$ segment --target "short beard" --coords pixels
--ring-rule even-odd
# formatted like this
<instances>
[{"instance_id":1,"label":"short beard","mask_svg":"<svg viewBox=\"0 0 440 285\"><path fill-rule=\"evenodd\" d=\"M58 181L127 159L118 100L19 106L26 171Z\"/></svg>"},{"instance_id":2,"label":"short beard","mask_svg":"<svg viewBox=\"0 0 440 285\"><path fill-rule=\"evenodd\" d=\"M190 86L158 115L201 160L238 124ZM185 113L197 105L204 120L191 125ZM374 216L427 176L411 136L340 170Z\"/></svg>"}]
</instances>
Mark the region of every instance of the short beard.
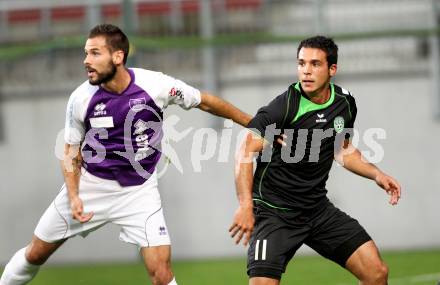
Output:
<instances>
[{"instance_id":1,"label":"short beard","mask_svg":"<svg viewBox=\"0 0 440 285\"><path fill-rule=\"evenodd\" d=\"M115 65L111 63L110 66L110 71L105 73L97 73L97 78L98 79L94 80L89 79L89 83L92 85L100 85L104 83L106 83L113 79L116 73L116 65Z\"/></svg>"}]
</instances>

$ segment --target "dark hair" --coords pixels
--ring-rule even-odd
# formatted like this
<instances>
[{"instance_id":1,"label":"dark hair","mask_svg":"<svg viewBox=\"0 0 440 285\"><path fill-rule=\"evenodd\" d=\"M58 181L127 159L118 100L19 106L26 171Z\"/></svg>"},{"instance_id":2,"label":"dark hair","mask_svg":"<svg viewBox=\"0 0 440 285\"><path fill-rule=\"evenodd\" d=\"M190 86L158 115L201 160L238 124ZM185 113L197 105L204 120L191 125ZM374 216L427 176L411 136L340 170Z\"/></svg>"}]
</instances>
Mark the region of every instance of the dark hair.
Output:
<instances>
[{"instance_id":1,"label":"dark hair","mask_svg":"<svg viewBox=\"0 0 440 285\"><path fill-rule=\"evenodd\" d=\"M101 36L105 37L107 46L109 47L112 52L119 50L122 50L124 54L124 58L123 60L124 64L126 64L129 51L129 42L127 37L120 28L114 25L108 24L101 24L96 26L90 30L88 38L92 38L96 37Z\"/></svg>"},{"instance_id":2,"label":"dark hair","mask_svg":"<svg viewBox=\"0 0 440 285\"><path fill-rule=\"evenodd\" d=\"M326 53L327 57L328 66L330 67L333 64L337 64L338 56L338 47L335 43L332 38L330 38L323 36L315 36L302 40L300 43L297 50L297 59L301 48L305 47L306 48L315 48L320 49Z\"/></svg>"}]
</instances>

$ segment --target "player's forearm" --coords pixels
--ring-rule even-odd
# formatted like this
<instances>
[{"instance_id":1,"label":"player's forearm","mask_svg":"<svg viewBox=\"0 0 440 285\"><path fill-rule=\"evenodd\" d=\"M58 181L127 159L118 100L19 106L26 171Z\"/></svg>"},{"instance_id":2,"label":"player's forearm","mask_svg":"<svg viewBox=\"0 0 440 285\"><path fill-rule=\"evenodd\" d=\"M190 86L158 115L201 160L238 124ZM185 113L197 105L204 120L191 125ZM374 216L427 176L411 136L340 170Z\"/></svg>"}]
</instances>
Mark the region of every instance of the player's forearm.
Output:
<instances>
[{"instance_id":1,"label":"player's forearm","mask_svg":"<svg viewBox=\"0 0 440 285\"><path fill-rule=\"evenodd\" d=\"M365 160L362 156L359 150L356 149L351 153L343 156L343 166L348 170L356 174L364 177L370 179L375 180L375 179L379 173L381 173L380 169L373 164L370 163Z\"/></svg>"},{"instance_id":2,"label":"player's forearm","mask_svg":"<svg viewBox=\"0 0 440 285\"><path fill-rule=\"evenodd\" d=\"M69 199L71 202L74 198L78 197L79 191L79 183L80 173L80 169L77 171L73 172L69 172L63 171L64 177Z\"/></svg>"},{"instance_id":3,"label":"player's forearm","mask_svg":"<svg viewBox=\"0 0 440 285\"><path fill-rule=\"evenodd\" d=\"M233 105L226 101L216 96L203 92L201 95L202 100L198 107L202 110L221 117L231 119L235 122L245 127L247 126L250 121L252 117L248 114L242 111Z\"/></svg>"},{"instance_id":4,"label":"player's forearm","mask_svg":"<svg viewBox=\"0 0 440 285\"><path fill-rule=\"evenodd\" d=\"M78 197L79 185L79 181L81 173L82 162L82 158L81 154L79 150L79 146L74 146L66 145L65 150L64 156L64 160L61 162L61 166L66 186L69 198L71 200L74 198Z\"/></svg>"},{"instance_id":5,"label":"player's forearm","mask_svg":"<svg viewBox=\"0 0 440 285\"><path fill-rule=\"evenodd\" d=\"M238 167L236 174L235 180L237 197L239 201L240 206L244 208L252 208L253 206L252 194L253 174L253 163L241 163Z\"/></svg>"},{"instance_id":6,"label":"player's forearm","mask_svg":"<svg viewBox=\"0 0 440 285\"><path fill-rule=\"evenodd\" d=\"M254 157L258 151L262 147L258 141L254 140L252 133L249 132L242 143L238 152L235 159L235 180L237 196L241 207L245 207L248 208L253 206L252 196L253 176L253 165Z\"/></svg>"}]
</instances>

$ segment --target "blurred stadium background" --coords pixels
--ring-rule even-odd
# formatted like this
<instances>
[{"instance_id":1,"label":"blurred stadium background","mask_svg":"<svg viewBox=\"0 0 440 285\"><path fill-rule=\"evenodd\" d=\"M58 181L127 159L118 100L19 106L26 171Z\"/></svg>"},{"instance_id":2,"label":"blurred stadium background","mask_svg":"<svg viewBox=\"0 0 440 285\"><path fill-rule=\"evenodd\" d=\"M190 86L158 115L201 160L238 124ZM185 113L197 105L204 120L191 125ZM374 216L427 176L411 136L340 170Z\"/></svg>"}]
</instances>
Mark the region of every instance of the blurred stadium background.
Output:
<instances>
[{"instance_id":1,"label":"blurred stadium background","mask_svg":"<svg viewBox=\"0 0 440 285\"><path fill-rule=\"evenodd\" d=\"M439 173L440 115L440 0L432 0L166 0L162 1L134 0L0 0L0 159L0 269L15 251L27 243L40 216L56 194L63 180L54 152L57 136L63 127L66 103L73 89L86 79L83 67L83 46L89 29L96 24L105 22L120 25L129 35L132 45L130 65L164 72L200 88L212 91L252 114L262 105L284 91L290 83L296 80L296 47L301 38L317 34L334 36L340 48L339 70L335 81L354 93L358 106L357 126L362 137L369 128L383 128L387 136L375 138L383 149L383 158L361 139L359 148L375 162L400 180L404 191L400 205L393 207L388 205L386 196L371 182L351 174L339 167L333 168L328 184L329 196L334 203L361 222L384 251L423 251L418 257L389 253L399 274L391 284L431 284L440 279ZM178 274L193 274L193 279L182 284L239 284L224 277L238 267L241 283L245 282L244 260L246 249L234 245L227 232L237 205L233 180L233 154L240 129L234 125L232 145L227 157L219 162L219 142L198 171L190 153L196 148L193 139L199 128L215 128L222 131L224 122L197 111L186 112L171 106L167 112L182 119L175 125L178 132L193 128L189 135L172 145L179 155L183 173L171 165L160 180L160 189L173 245L173 254ZM118 241L118 228L109 226L92 234L85 240L74 238L53 256L49 264L118 263L130 262L136 259L137 249ZM215 271L204 280L202 274L208 265L230 259L230 270ZM99 275L80 284L136 284L140 283L100 279ZM296 279L294 284L353 284L353 279L334 283L330 277L327 282ZM404 282L398 276L410 276L416 266L425 269ZM291 266L294 274L315 275L314 270L303 272ZM35 284L64 284L53 279ZM304 255L313 254L305 247L299 251ZM202 269L194 275L189 267ZM300 258L304 268L308 258Z\"/></svg>"}]
</instances>

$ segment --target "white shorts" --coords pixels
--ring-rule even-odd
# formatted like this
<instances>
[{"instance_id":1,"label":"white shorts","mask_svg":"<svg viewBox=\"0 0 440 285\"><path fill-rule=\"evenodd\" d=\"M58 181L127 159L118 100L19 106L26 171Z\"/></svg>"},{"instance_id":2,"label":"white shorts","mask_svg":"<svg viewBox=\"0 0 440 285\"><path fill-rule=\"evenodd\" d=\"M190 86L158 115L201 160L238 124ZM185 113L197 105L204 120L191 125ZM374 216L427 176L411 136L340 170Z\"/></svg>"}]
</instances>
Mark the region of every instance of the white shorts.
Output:
<instances>
[{"instance_id":1,"label":"white shorts","mask_svg":"<svg viewBox=\"0 0 440 285\"><path fill-rule=\"evenodd\" d=\"M83 202L84 213L93 212L94 214L91 220L85 223L81 223L72 218L70 204L65 184L42 216L34 232L37 237L44 241L52 243L78 235L84 236L108 223L112 223L121 226L120 240L143 247L170 245L170 241L162 209L160 196L158 189L157 177L155 172L144 184L137 186L121 187L117 181L102 179L91 174L83 169L79 186L79 196Z\"/></svg>"}]
</instances>

